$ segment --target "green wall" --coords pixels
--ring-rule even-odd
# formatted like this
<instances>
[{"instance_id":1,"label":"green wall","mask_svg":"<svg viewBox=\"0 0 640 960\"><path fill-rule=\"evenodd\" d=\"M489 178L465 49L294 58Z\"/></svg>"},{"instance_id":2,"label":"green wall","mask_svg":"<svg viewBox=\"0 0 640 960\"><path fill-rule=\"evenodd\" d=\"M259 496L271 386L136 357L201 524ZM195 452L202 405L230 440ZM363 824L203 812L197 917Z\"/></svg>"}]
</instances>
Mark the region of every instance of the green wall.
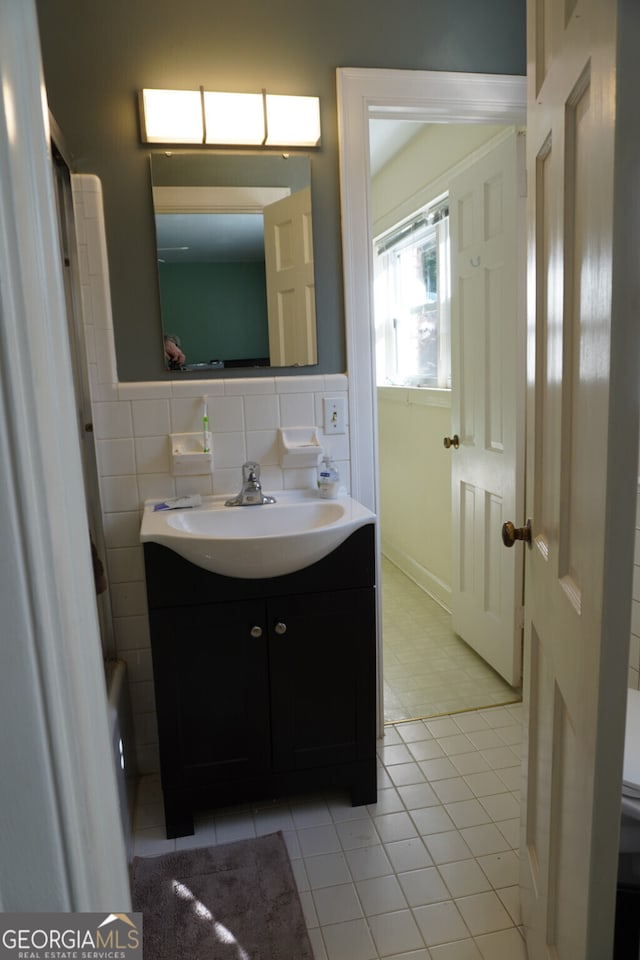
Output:
<instances>
[{"instance_id":1,"label":"green wall","mask_svg":"<svg viewBox=\"0 0 640 960\"><path fill-rule=\"evenodd\" d=\"M166 334L179 336L181 347L186 356L187 363L265 357L269 355L268 327L266 304L266 283L264 262L233 262L229 263L213 263L159 264L159 276L162 301L163 327Z\"/></svg>"},{"instance_id":2,"label":"green wall","mask_svg":"<svg viewBox=\"0 0 640 960\"><path fill-rule=\"evenodd\" d=\"M339 205L336 68L341 66L522 74L526 71L525 32L525 0L335 0L270 0L266 3L255 0L110 0L37 0L45 76L50 106L72 155L75 171L98 174L103 184L118 369L120 380L157 380L163 376L159 303L149 171L149 151L139 140L136 91L144 87L197 88L294 93L321 97L322 146L311 153L319 361L316 373L342 372L346 369Z\"/></svg>"}]
</instances>

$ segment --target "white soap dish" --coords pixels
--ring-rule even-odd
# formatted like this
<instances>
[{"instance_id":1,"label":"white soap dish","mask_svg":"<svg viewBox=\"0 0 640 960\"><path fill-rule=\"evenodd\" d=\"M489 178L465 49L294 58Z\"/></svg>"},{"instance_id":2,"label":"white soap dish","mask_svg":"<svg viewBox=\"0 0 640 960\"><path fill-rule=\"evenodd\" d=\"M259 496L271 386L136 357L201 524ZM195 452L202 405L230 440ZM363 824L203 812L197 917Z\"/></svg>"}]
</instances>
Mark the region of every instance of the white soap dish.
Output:
<instances>
[{"instance_id":1,"label":"white soap dish","mask_svg":"<svg viewBox=\"0 0 640 960\"><path fill-rule=\"evenodd\" d=\"M212 473L213 459L211 444L211 433L201 431L190 433L175 433L170 435L172 462L172 472L173 476L203 475Z\"/></svg>"},{"instance_id":2,"label":"white soap dish","mask_svg":"<svg viewBox=\"0 0 640 960\"><path fill-rule=\"evenodd\" d=\"M323 452L319 440L317 427L292 427L288 428L279 428L280 456L281 468L297 468L314 467L318 464Z\"/></svg>"}]
</instances>

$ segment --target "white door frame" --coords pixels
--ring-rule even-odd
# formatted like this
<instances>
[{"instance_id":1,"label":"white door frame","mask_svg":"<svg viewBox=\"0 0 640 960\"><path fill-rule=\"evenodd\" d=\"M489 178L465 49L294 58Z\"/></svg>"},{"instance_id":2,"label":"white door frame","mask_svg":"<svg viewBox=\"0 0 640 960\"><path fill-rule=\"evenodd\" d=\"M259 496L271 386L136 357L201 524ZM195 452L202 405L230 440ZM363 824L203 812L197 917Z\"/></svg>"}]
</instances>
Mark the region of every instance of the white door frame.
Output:
<instances>
[{"instance_id":1,"label":"white door frame","mask_svg":"<svg viewBox=\"0 0 640 960\"><path fill-rule=\"evenodd\" d=\"M355 68L337 69L337 78L342 230L351 456L351 495L379 515L379 495L375 350L372 293L373 288L372 225L370 188L369 119L412 119L423 122L464 123L483 123L517 125L526 123L526 77L515 76ZM383 723L381 615L378 619L378 730L382 732ZM378 540L377 557L378 573L380 556Z\"/></svg>"}]
</instances>

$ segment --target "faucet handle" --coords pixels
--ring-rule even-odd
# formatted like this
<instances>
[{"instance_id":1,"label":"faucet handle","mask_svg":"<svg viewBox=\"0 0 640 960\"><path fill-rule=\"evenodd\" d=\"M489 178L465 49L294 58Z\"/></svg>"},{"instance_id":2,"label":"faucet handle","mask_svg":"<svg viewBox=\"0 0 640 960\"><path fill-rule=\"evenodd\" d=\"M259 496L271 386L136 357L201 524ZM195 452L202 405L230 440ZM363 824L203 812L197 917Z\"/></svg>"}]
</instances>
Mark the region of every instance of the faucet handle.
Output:
<instances>
[{"instance_id":1,"label":"faucet handle","mask_svg":"<svg viewBox=\"0 0 640 960\"><path fill-rule=\"evenodd\" d=\"M253 461L249 461L244 463L242 468L243 472L243 482L258 482L260 475L260 463Z\"/></svg>"}]
</instances>

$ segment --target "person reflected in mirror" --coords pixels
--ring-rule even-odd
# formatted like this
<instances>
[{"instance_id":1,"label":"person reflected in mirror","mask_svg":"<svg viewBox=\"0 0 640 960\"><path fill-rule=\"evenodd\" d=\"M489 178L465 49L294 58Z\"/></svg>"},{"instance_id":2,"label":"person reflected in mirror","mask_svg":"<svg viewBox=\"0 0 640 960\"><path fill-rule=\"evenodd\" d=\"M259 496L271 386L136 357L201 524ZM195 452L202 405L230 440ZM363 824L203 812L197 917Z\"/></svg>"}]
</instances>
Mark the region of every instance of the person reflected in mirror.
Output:
<instances>
[{"instance_id":1,"label":"person reflected in mirror","mask_svg":"<svg viewBox=\"0 0 640 960\"><path fill-rule=\"evenodd\" d=\"M164 335L164 346L165 356L169 369L182 369L185 363L186 358L184 352L181 350L179 338L173 335Z\"/></svg>"}]
</instances>

